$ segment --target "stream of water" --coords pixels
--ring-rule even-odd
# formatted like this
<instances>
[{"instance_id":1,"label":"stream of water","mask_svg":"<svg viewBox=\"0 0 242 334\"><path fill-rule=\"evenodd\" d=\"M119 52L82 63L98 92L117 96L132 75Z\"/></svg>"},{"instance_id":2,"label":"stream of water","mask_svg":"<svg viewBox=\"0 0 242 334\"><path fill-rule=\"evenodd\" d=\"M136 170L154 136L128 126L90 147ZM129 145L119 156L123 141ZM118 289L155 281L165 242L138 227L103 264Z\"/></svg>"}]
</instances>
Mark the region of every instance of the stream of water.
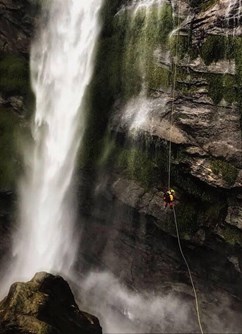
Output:
<instances>
[{"instance_id":1,"label":"stream of water","mask_svg":"<svg viewBox=\"0 0 242 334\"><path fill-rule=\"evenodd\" d=\"M99 16L102 0L77 1L73 0L54 0L43 5L42 21L40 33L32 45L31 56L31 75L32 87L36 97L36 109L32 125L33 146L26 147L24 152L26 167L25 174L21 181L19 188L20 198L19 221L19 228L15 237L13 249L15 260L9 276L11 282L17 279L30 279L35 272L43 270L54 272L68 273L74 261L78 239L74 232L75 215L72 182L77 154L85 127L85 118L84 97L93 72L95 47L100 29Z\"/></svg>"}]
</instances>

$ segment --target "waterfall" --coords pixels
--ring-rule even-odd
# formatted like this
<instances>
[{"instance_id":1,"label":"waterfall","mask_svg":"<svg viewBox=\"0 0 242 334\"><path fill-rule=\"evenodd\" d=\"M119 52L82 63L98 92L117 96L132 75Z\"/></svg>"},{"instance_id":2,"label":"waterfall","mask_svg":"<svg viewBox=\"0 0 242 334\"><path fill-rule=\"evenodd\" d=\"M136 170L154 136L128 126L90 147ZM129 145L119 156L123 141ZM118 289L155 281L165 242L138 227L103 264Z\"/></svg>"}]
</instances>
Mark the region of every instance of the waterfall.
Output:
<instances>
[{"instance_id":1,"label":"waterfall","mask_svg":"<svg viewBox=\"0 0 242 334\"><path fill-rule=\"evenodd\" d=\"M67 273L74 262L77 246L77 240L74 229L75 217L72 182L78 150L83 136L85 121L85 115L84 97L93 73L95 47L100 29L99 16L102 0L53 0L43 5L43 10L41 30L37 39L33 42L31 52L31 71L32 87L36 97L36 110L32 126L33 146L25 149L26 171L25 175L20 183L20 209L19 220L20 226L14 241L14 253L16 262L14 264L14 273L10 274L12 280L17 278L24 279L29 278L37 271L41 270Z\"/></svg>"},{"instance_id":2,"label":"waterfall","mask_svg":"<svg viewBox=\"0 0 242 334\"><path fill-rule=\"evenodd\" d=\"M125 29L124 46L124 52L122 66L122 72L123 90L122 95L124 102L122 107L122 111L115 120L118 128L121 126L127 127L131 136L136 135L140 132L152 115L153 103L150 98L150 93L152 89L151 77L160 77L161 75L157 70L157 55L162 44L168 58L171 56L168 49L165 45L168 38L169 25L165 25L164 19L171 8L164 0L133 0L128 7L121 9L116 16L117 24L122 25L124 22L128 22ZM164 70L160 66L160 72Z\"/></svg>"}]
</instances>

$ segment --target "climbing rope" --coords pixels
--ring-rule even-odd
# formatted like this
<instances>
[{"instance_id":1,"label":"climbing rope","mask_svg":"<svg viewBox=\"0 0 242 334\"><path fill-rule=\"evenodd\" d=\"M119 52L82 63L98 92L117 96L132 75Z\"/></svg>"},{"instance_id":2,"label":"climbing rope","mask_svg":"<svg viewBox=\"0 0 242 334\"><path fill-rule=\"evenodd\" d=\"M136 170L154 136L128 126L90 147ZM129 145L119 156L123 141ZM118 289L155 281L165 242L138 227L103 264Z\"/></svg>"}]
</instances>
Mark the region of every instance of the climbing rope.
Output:
<instances>
[{"instance_id":1,"label":"climbing rope","mask_svg":"<svg viewBox=\"0 0 242 334\"><path fill-rule=\"evenodd\" d=\"M172 101L171 105L170 122L170 133L169 146L168 167L168 189L172 188L171 187L171 161L172 143L172 139L173 119L175 96L176 85L177 73L177 58L178 54L179 32L179 0L178 1L178 7L177 11L178 21L178 31L176 35L175 46L175 55L173 59L174 68L172 86ZM202 334L204 334L203 328L202 326L199 306L198 297L192 276L192 274L190 268L183 251L181 244L180 237L177 220L176 215L175 209L173 206L173 211L175 224L178 243L179 248L180 252L188 271L195 298L196 311L198 323L201 333Z\"/></svg>"},{"instance_id":2,"label":"climbing rope","mask_svg":"<svg viewBox=\"0 0 242 334\"><path fill-rule=\"evenodd\" d=\"M173 206L173 211L175 224L176 228L177 238L180 252L185 263L189 274L190 279L194 294L195 298L196 308L197 318L200 330L202 334L204 333L203 328L201 323L201 319L199 305L198 298L196 290L193 279L190 268L183 251L181 244L179 231L177 221L175 209Z\"/></svg>"},{"instance_id":3,"label":"climbing rope","mask_svg":"<svg viewBox=\"0 0 242 334\"><path fill-rule=\"evenodd\" d=\"M177 68L177 59L178 53L179 33L179 29L178 27L178 32L175 36L175 53L174 51L175 56L173 58L174 70L173 74L172 89L172 101L171 105L170 122L169 144L168 167L168 189L170 189L171 183L171 154L172 144L171 140L173 125L173 116L174 110L175 92L176 88ZM178 20L179 18L179 4L178 7L178 12L177 10L178 16ZM179 26L179 21L178 24Z\"/></svg>"}]
</instances>

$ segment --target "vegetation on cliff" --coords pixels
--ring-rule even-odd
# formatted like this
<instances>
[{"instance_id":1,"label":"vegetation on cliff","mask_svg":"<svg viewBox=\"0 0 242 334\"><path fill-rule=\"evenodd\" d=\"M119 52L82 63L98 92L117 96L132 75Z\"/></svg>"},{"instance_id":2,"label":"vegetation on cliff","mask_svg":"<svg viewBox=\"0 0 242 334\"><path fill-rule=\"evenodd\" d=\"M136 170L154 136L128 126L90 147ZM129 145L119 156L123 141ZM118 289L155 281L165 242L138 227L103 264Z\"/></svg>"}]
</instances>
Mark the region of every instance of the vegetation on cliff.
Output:
<instances>
[{"instance_id":1,"label":"vegetation on cliff","mask_svg":"<svg viewBox=\"0 0 242 334\"><path fill-rule=\"evenodd\" d=\"M199 98L204 99L204 103L211 107L215 112L224 106L236 111L241 102L240 94L241 76L240 65L241 41L240 37L229 35L221 35L209 33L201 34L201 38L197 40L191 24L190 30L172 31L179 20L173 15L171 6L165 3L161 9L156 7L135 9L135 13L133 7L122 7L120 2L114 2L110 9L107 0L103 12L103 18L105 23L98 48L96 68L89 94L89 109L88 124L81 159L81 165L95 170L96 163L102 162L102 168L111 171L117 171L125 177L137 181L148 191L155 187L165 188L168 172L168 147L166 141L155 137L150 137L149 133L140 136L133 142L129 139L128 129L115 129L112 122L113 115L121 110L127 101L145 91L147 98L155 99L165 92L169 97L175 80L175 98L182 104ZM214 226L225 219L227 203L227 194L222 190L207 185L210 181L210 175L205 183L193 176L189 170L190 166L194 161L184 147L172 144L172 164L171 168L172 184L177 188L182 201L190 202L184 209L180 207L179 222L184 233L196 233L200 226L208 224ZM237 179L239 170L230 158L227 162L225 157L218 156L210 151L205 157L215 178L229 188L233 187ZM194 8L197 13L206 11L214 5L216 1L191 1L190 5ZM231 72L225 73L221 61L227 61L231 64L235 63L235 73ZM189 125L184 125L190 135L196 140L195 126L190 132ZM176 113L173 120L179 124L183 116ZM191 68L190 63L198 61L198 70ZM173 77L176 66L176 78ZM207 136L210 130L204 130ZM117 135L116 131L121 133Z\"/></svg>"}]
</instances>

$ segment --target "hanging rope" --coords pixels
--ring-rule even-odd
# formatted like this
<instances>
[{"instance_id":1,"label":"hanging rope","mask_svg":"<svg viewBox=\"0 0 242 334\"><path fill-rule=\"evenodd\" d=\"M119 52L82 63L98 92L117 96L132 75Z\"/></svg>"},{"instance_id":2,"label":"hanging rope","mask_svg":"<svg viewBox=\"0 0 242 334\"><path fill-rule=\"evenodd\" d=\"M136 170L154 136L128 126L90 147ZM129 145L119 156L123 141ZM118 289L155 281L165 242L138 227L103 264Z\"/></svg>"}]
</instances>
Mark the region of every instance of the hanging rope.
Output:
<instances>
[{"instance_id":1,"label":"hanging rope","mask_svg":"<svg viewBox=\"0 0 242 334\"><path fill-rule=\"evenodd\" d=\"M171 137L173 126L173 116L175 105L174 103L175 99L176 84L177 70L177 49L179 33L178 33L176 38L177 38L175 45L175 55L174 70L172 86L172 95L171 93L172 99L171 105L170 122L170 133L169 138L170 136L169 145L168 166L168 189L172 188L171 187L171 144Z\"/></svg>"},{"instance_id":2,"label":"hanging rope","mask_svg":"<svg viewBox=\"0 0 242 334\"><path fill-rule=\"evenodd\" d=\"M177 57L178 53L179 33L179 27L178 30L177 34L175 34L175 49L174 53L175 55L173 58L174 69L173 73L172 88L172 101L171 105L170 122L170 129L169 138L170 138L169 142L169 146L168 165L168 189L170 189L171 184L171 154L172 144L171 139L172 135L173 121L174 105L175 97L176 86L177 70ZM179 3L178 6L178 12L177 10L178 16L178 21L179 19ZM178 24L179 26L179 21Z\"/></svg>"},{"instance_id":3,"label":"hanging rope","mask_svg":"<svg viewBox=\"0 0 242 334\"><path fill-rule=\"evenodd\" d=\"M194 283L189 265L183 252L183 250L181 244L179 231L177 222L176 213L174 208L173 206L173 211L175 224L176 228L177 238L180 252L185 263L189 274L190 279L194 294L195 298L196 308L197 318L200 330L202 334L204 333L203 328L201 323L201 319L199 305L198 298L196 290Z\"/></svg>"},{"instance_id":4,"label":"hanging rope","mask_svg":"<svg viewBox=\"0 0 242 334\"><path fill-rule=\"evenodd\" d=\"M171 167L172 145L172 139L173 119L175 96L176 85L177 73L177 58L178 54L179 36L179 0L178 1L177 15L178 17L178 30L175 36L175 55L173 59L174 68L172 84L172 100L170 118L170 134L169 145L168 168L168 188L170 191L171 185ZM175 224L178 243L179 248L180 252L188 271L195 298L196 311L198 323L201 333L202 334L204 334L203 328L202 326L199 305L198 298L192 275L190 268L183 251L181 244L179 231L178 226L175 210L173 206L173 211Z\"/></svg>"}]
</instances>

